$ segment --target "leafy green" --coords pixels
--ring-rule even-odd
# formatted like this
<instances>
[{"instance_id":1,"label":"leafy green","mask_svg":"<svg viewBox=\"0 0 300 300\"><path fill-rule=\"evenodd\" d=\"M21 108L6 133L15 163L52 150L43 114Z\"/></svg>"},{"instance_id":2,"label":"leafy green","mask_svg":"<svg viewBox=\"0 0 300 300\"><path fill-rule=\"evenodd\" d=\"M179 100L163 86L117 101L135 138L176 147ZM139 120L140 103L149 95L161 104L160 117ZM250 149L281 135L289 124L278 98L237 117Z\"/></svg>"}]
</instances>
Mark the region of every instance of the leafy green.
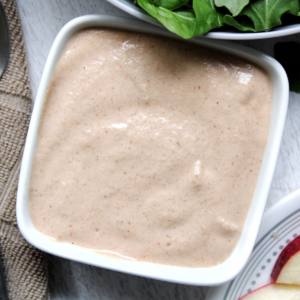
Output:
<instances>
[{"instance_id":1,"label":"leafy green","mask_svg":"<svg viewBox=\"0 0 300 300\"><path fill-rule=\"evenodd\" d=\"M217 7L221 7L225 6L232 14L233 16L237 16L242 10L249 2L251 0L215 0L215 4Z\"/></svg>"},{"instance_id":2,"label":"leafy green","mask_svg":"<svg viewBox=\"0 0 300 300\"><path fill-rule=\"evenodd\" d=\"M269 31L274 27L282 24L282 22L288 23L299 23L295 18L300 17L299 6L299 0L132 0L169 30L174 33L186 39L205 34L211 30L226 25L234 27L241 31L248 31L252 32ZM287 21L287 14L289 14L289 20Z\"/></svg>"},{"instance_id":3,"label":"leafy green","mask_svg":"<svg viewBox=\"0 0 300 300\"><path fill-rule=\"evenodd\" d=\"M212 29L217 28L223 25L223 15L217 11L214 4L214 0L193 0L193 10L189 9L182 9L178 11L172 11L163 7L158 7L150 2L154 2L150 0L137 0L139 6L141 7L153 17L157 19L161 23L170 31L177 34L182 37L186 39L191 38L195 36L202 35L206 33Z\"/></svg>"},{"instance_id":4,"label":"leafy green","mask_svg":"<svg viewBox=\"0 0 300 300\"><path fill-rule=\"evenodd\" d=\"M281 16L285 13L289 13L295 15L299 14L299 0L254 0L247 5L241 12L238 16L245 16L249 18L249 19L244 18L240 23L231 15L224 15L224 23L228 25L233 26L242 31L250 31L254 32L263 31L269 31L274 27L282 24L281 20Z\"/></svg>"},{"instance_id":5,"label":"leafy green","mask_svg":"<svg viewBox=\"0 0 300 300\"><path fill-rule=\"evenodd\" d=\"M191 9L186 9L184 10L178 10L177 9L176 14L180 15L184 17L191 18L195 18L195 14L193 10Z\"/></svg>"},{"instance_id":6,"label":"leafy green","mask_svg":"<svg viewBox=\"0 0 300 300\"><path fill-rule=\"evenodd\" d=\"M188 3L190 1L188 0L151 0L149 2L157 7L161 7L166 9L173 10L179 8L184 5Z\"/></svg>"}]
</instances>

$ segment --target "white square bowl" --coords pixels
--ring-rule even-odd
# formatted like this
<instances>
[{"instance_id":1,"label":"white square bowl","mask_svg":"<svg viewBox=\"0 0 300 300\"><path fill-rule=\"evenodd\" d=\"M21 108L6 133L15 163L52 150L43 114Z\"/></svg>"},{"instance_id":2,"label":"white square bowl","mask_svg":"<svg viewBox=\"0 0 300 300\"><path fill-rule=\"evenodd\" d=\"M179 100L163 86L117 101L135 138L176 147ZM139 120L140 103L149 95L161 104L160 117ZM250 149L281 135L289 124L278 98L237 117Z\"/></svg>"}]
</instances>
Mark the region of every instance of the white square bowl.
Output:
<instances>
[{"instance_id":1,"label":"white square bowl","mask_svg":"<svg viewBox=\"0 0 300 300\"><path fill-rule=\"evenodd\" d=\"M225 52L247 59L265 69L269 74L273 84L273 101L271 122L267 144L252 203L249 210L241 237L231 256L221 264L207 268L189 268L134 261L118 260L97 254L95 250L87 249L64 243L56 242L36 230L31 221L29 209L29 188L32 164L38 135L39 125L48 84L55 66L65 45L74 34L82 29L90 27L107 27L155 34L168 37L176 37L165 30L137 20L119 18L115 17L95 15L78 17L65 25L56 38L49 54L38 91L30 124L23 157L18 189L16 210L19 229L26 240L34 246L46 252L65 258L92 265L109 269L156 279L192 285L218 285L233 279L245 265L252 251L261 221L276 163L282 136L288 104L289 86L285 71L277 61L260 52L238 45L227 42L197 38L188 42L198 44Z\"/></svg>"}]
</instances>

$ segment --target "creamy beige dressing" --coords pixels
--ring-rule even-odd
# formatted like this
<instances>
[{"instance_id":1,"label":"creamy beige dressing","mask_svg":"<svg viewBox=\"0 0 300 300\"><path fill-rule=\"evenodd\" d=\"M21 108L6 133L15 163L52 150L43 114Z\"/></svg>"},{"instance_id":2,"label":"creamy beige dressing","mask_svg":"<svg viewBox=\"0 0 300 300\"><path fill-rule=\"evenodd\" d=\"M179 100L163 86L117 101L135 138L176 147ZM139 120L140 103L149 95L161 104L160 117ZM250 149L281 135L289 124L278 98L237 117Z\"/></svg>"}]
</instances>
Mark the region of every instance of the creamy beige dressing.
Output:
<instances>
[{"instance_id":1,"label":"creamy beige dressing","mask_svg":"<svg viewBox=\"0 0 300 300\"><path fill-rule=\"evenodd\" d=\"M32 171L30 189L30 210L33 223L39 231L59 241L118 255L140 261L192 267L207 267L221 263L231 254L239 239L254 192L266 144L271 113L272 83L266 72L249 62L220 52L173 40L149 35L111 30L90 29L79 32L67 44L56 66L49 88L39 131L39 136Z\"/></svg>"}]
</instances>

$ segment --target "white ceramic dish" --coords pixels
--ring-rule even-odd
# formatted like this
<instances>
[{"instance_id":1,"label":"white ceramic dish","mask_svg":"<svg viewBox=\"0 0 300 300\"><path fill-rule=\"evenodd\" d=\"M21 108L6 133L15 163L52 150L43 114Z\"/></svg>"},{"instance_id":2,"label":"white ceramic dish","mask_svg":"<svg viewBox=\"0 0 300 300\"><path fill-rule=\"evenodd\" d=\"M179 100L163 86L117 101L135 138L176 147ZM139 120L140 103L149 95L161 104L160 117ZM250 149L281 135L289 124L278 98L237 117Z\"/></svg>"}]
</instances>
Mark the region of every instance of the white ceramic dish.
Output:
<instances>
[{"instance_id":1,"label":"white ceramic dish","mask_svg":"<svg viewBox=\"0 0 300 300\"><path fill-rule=\"evenodd\" d=\"M236 300L251 291L270 283L271 282L270 275L275 263L283 248L293 239L300 235L300 190L298 190L283 199L267 211L263 217L262 224L257 237L257 242L248 263L240 274L231 282L218 287L211 288L205 300Z\"/></svg>"},{"instance_id":2,"label":"white ceramic dish","mask_svg":"<svg viewBox=\"0 0 300 300\"><path fill-rule=\"evenodd\" d=\"M290 35L295 34L300 32L300 24L294 24L296 25L279 26L268 32L249 33L222 31L221 30L210 32L203 36L203 37L215 39L234 40L248 40L265 39L278 37ZM133 4L134 0L107 0L108 2L129 14L133 16L142 20L158 26L163 27L163 25L139 7Z\"/></svg>"},{"instance_id":3,"label":"white ceramic dish","mask_svg":"<svg viewBox=\"0 0 300 300\"><path fill-rule=\"evenodd\" d=\"M48 83L50 79L55 65L65 45L72 35L83 28L92 27L103 27L118 28L156 34L169 37L175 37L163 29L153 26L141 21L107 16L92 15L78 18L73 20L63 27L55 40L48 57L37 95L25 147L21 169L17 199L17 215L18 225L22 234L29 243L46 252L69 259L92 265L137 275L168 281L194 285L217 285L230 280L238 274L246 263L253 248L263 213L279 150L287 110L289 89L286 73L277 61L257 51L241 46L222 41L209 40L200 38L191 40L190 42L221 50L247 59L267 70L273 82L274 90L272 117L267 145L259 177L252 204L249 211L241 238L231 256L222 264L208 268L187 268L148 263L112 259L99 255L95 251L78 247L73 245L55 242L45 236L36 230L31 221L29 211L29 201L28 197L31 168L35 150L41 113Z\"/></svg>"}]
</instances>

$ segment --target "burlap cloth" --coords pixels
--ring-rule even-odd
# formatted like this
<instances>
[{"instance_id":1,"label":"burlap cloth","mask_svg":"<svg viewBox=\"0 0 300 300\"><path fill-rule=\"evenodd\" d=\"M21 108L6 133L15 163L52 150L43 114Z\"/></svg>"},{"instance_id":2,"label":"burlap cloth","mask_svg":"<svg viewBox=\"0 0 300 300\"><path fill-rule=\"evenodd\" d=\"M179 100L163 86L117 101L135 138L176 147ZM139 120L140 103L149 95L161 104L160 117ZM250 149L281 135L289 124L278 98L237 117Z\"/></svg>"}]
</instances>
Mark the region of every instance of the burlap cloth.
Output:
<instances>
[{"instance_id":1,"label":"burlap cloth","mask_svg":"<svg viewBox=\"0 0 300 300\"><path fill-rule=\"evenodd\" d=\"M16 197L18 180L22 155L31 113L31 93L29 83L29 78L23 36L17 8L14 0L1 0L9 22L11 42L11 48L9 65L0 81L0 239L4 269L9 296L9 299L49 299L48 286L48 277L46 259L45 254L28 244L21 235L18 229L16 219Z\"/></svg>"}]
</instances>

